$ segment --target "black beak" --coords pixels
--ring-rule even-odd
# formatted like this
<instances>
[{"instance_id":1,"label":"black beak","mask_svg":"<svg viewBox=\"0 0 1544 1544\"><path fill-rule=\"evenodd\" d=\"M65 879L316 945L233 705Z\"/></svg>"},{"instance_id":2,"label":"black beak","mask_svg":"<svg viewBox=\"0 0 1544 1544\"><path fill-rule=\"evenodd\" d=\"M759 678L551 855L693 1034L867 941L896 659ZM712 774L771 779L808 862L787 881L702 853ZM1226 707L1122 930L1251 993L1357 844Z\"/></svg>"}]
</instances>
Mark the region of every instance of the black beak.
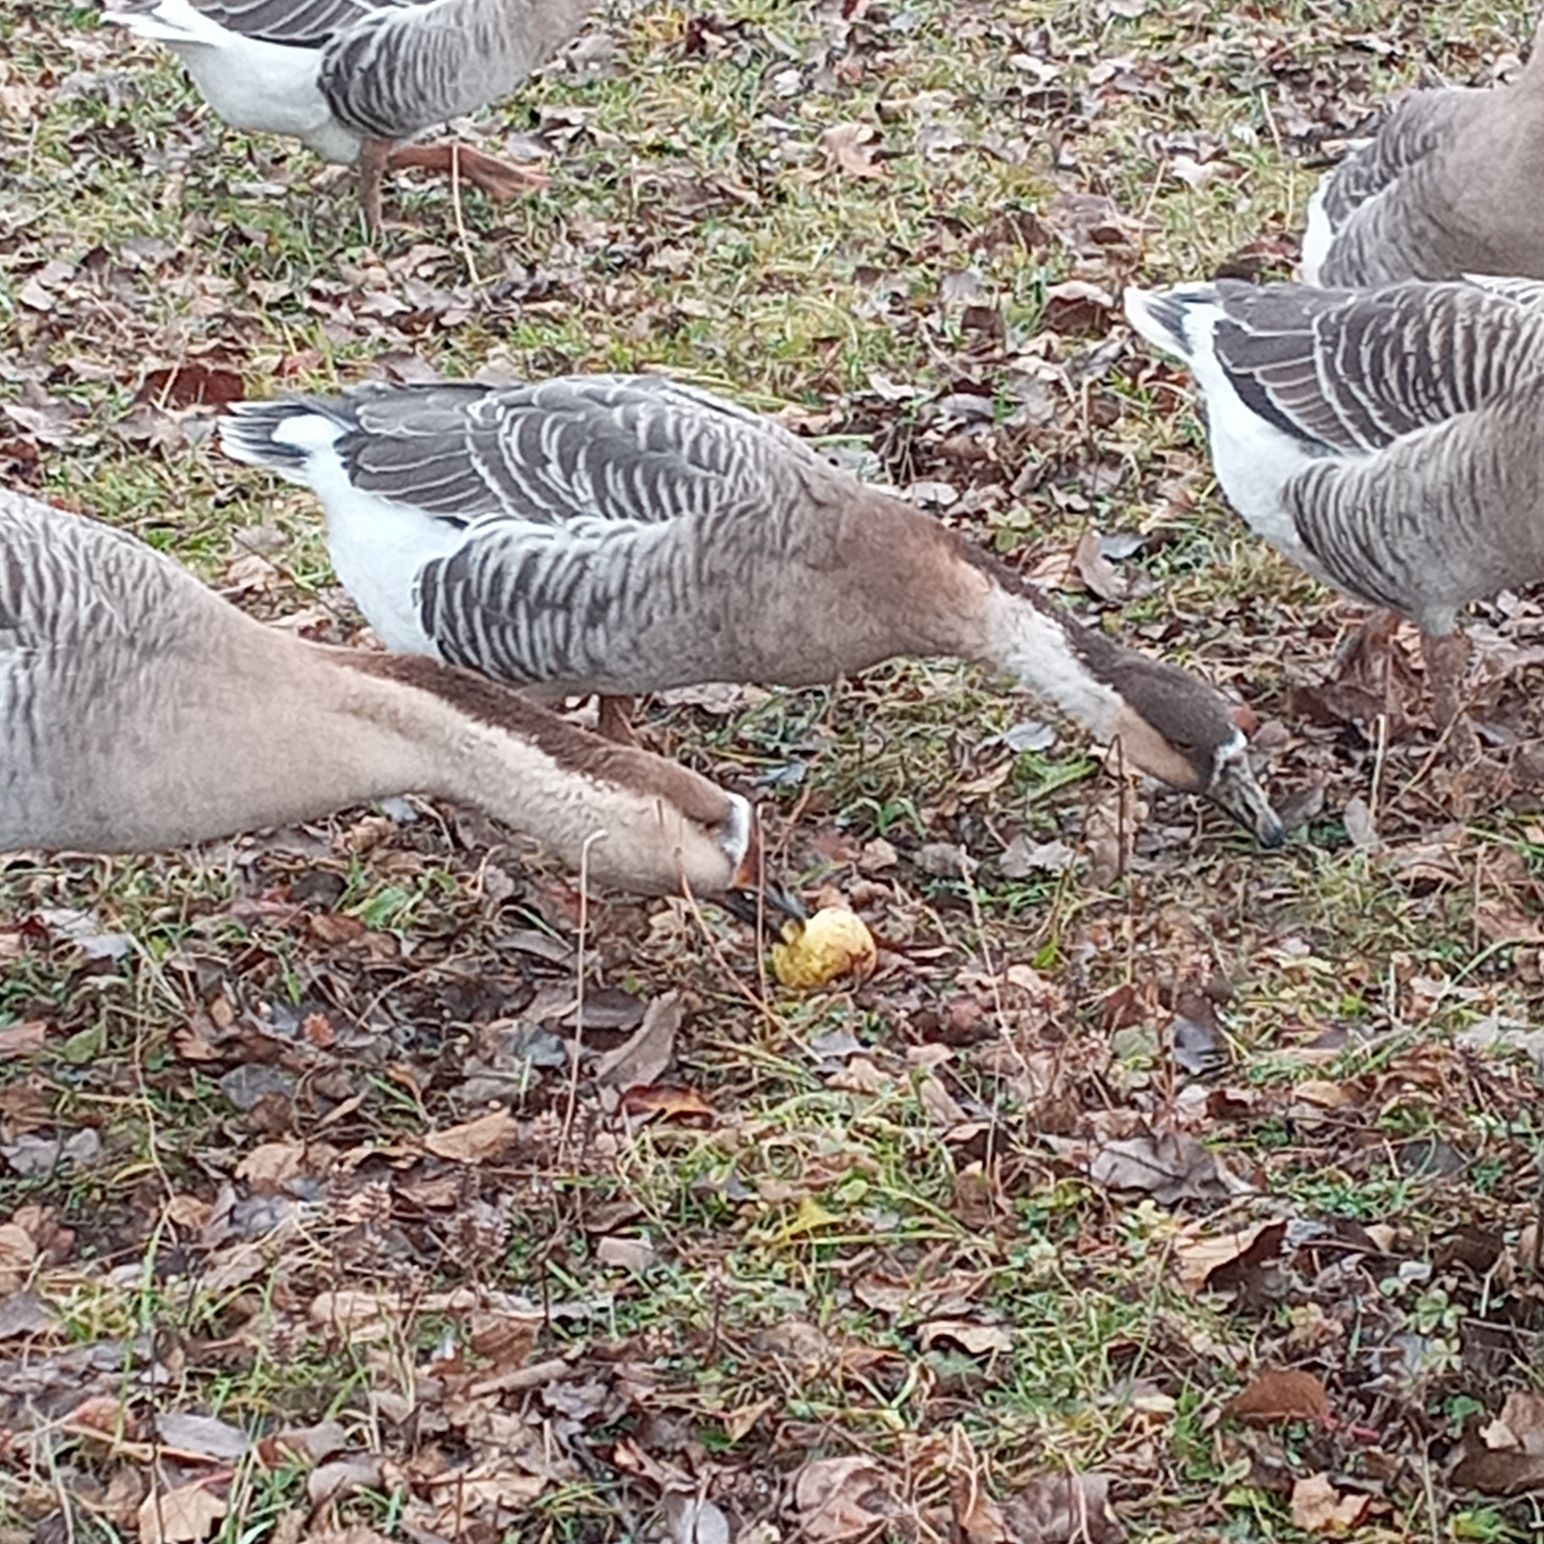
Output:
<instances>
[{"instance_id":1,"label":"black beak","mask_svg":"<svg viewBox=\"0 0 1544 1544\"><path fill-rule=\"evenodd\" d=\"M1286 830L1255 778L1246 755L1240 754L1227 761L1218 769L1209 792L1211 798L1236 821L1253 834L1262 847L1273 849L1282 846Z\"/></svg>"},{"instance_id":2,"label":"black beak","mask_svg":"<svg viewBox=\"0 0 1544 1544\"><path fill-rule=\"evenodd\" d=\"M761 916L773 913L801 922L808 921L808 911L796 895L780 886L768 883L762 886L761 891L741 890L728 892L718 898L722 907L740 920L755 925Z\"/></svg>"}]
</instances>

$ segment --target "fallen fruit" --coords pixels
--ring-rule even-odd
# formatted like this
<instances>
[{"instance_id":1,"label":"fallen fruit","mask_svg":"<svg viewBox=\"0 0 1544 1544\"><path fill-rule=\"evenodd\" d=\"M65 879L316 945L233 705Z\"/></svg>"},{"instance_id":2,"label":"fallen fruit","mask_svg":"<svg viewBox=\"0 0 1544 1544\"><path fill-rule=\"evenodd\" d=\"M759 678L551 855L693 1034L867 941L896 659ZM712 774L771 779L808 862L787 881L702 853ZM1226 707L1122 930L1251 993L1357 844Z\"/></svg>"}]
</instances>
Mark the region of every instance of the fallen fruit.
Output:
<instances>
[{"instance_id":1,"label":"fallen fruit","mask_svg":"<svg viewBox=\"0 0 1544 1544\"><path fill-rule=\"evenodd\" d=\"M844 908L830 907L818 911L807 923L788 922L783 927L784 942L773 945L771 951L773 974L784 987L806 989L826 984L846 972L865 978L876 964L876 943L862 919Z\"/></svg>"}]
</instances>

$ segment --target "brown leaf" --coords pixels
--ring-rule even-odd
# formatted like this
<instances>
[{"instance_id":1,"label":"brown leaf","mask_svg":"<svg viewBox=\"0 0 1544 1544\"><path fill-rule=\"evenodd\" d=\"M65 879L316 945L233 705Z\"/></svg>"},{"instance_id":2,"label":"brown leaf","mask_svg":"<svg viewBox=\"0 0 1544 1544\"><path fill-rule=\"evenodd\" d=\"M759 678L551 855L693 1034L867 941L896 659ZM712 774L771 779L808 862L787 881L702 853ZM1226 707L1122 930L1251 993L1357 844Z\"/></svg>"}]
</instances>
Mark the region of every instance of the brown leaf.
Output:
<instances>
[{"instance_id":1,"label":"brown leaf","mask_svg":"<svg viewBox=\"0 0 1544 1544\"><path fill-rule=\"evenodd\" d=\"M156 1490L146 1497L138 1511L138 1525L141 1544L195 1544L209 1536L228 1510L226 1501L205 1485L195 1482L168 1491Z\"/></svg>"},{"instance_id":2,"label":"brown leaf","mask_svg":"<svg viewBox=\"0 0 1544 1544\"><path fill-rule=\"evenodd\" d=\"M924 1350L930 1349L939 1340L951 1341L972 1355L981 1355L1012 1349L1012 1336L1006 1328L996 1325L978 1324L956 1319L937 1319L924 1324L918 1337Z\"/></svg>"},{"instance_id":3,"label":"brown leaf","mask_svg":"<svg viewBox=\"0 0 1544 1544\"><path fill-rule=\"evenodd\" d=\"M42 1048L45 1043L48 1026L44 1020L27 1020L16 1024L0 1029L0 1061L13 1060L29 1055Z\"/></svg>"},{"instance_id":4,"label":"brown leaf","mask_svg":"<svg viewBox=\"0 0 1544 1544\"><path fill-rule=\"evenodd\" d=\"M193 359L177 365L149 371L134 401L164 408L183 408L200 405L222 408L243 398L245 390L241 376L232 370L217 368Z\"/></svg>"},{"instance_id":5,"label":"brown leaf","mask_svg":"<svg viewBox=\"0 0 1544 1544\"><path fill-rule=\"evenodd\" d=\"M654 1084L673 1059L675 1038L683 1019L684 1009L681 993L667 992L649 1003L641 1025L624 1043L600 1058L595 1074L597 1085L621 1089Z\"/></svg>"},{"instance_id":6,"label":"brown leaf","mask_svg":"<svg viewBox=\"0 0 1544 1544\"><path fill-rule=\"evenodd\" d=\"M838 1541L864 1538L882 1526L893 1509L884 1477L876 1464L866 1457L851 1456L810 1461L799 1470L793 1482L793 1497L799 1528L799 1537L813 1544L834 1544Z\"/></svg>"},{"instance_id":7,"label":"brown leaf","mask_svg":"<svg viewBox=\"0 0 1544 1544\"><path fill-rule=\"evenodd\" d=\"M382 1458L375 1454L354 1454L319 1465L307 1479L307 1496L313 1506L321 1506L355 1492L379 1487L382 1477Z\"/></svg>"},{"instance_id":8,"label":"brown leaf","mask_svg":"<svg viewBox=\"0 0 1544 1544\"><path fill-rule=\"evenodd\" d=\"M1291 1510L1293 1524L1306 1532L1339 1535L1346 1533L1360 1524L1373 1498L1363 1493L1340 1493L1323 1473L1296 1480L1292 1491Z\"/></svg>"},{"instance_id":9,"label":"brown leaf","mask_svg":"<svg viewBox=\"0 0 1544 1544\"><path fill-rule=\"evenodd\" d=\"M1002 1508L1013 1544L1116 1544L1124 1535L1108 1504L1109 1478L1101 1473L1060 1473L1036 1478Z\"/></svg>"},{"instance_id":10,"label":"brown leaf","mask_svg":"<svg viewBox=\"0 0 1544 1544\"><path fill-rule=\"evenodd\" d=\"M56 1321L54 1315L35 1292L25 1290L0 1299L0 1341L41 1333L53 1327Z\"/></svg>"},{"instance_id":11,"label":"brown leaf","mask_svg":"<svg viewBox=\"0 0 1544 1544\"><path fill-rule=\"evenodd\" d=\"M820 136L820 145L830 164L845 175L864 178L884 178L889 174L874 161L877 137L876 131L872 126L858 123L840 123L827 128Z\"/></svg>"},{"instance_id":12,"label":"brown leaf","mask_svg":"<svg viewBox=\"0 0 1544 1544\"><path fill-rule=\"evenodd\" d=\"M1107 332L1112 319L1115 301L1108 291L1086 281L1071 279L1047 288L1040 324L1048 330L1060 334L1092 335Z\"/></svg>"},{"instance_id":13,"label":"brown leaf","mask_svg":"<svg viewBox=\"0 0 1544 1544\"><path fill-rule=\"evenodd\" d=\"M1187 1135L1167 1132L1159 1134L1141 1133L1134 1137L1110 1141L1093 1154L1089 1163L1089 1179L1107 1189L1144 1191L1166 1206L1184 1199L1204 1199L1228 1192L1215 1159L1196 1141Z\"/></svg>"},{"instance_id":14,"label":"brown leaf","mask_svg":"<svg viewBox=\"0 0 1544 1544\"><path fill-rule=\"evenodd\" d=\"M215 1417L187 1412L168 1412L156 1416L154 1424L157 1435L163 1443L183 1454L199 1455L213 1461L231 1461L244 1455L252 1442L246 1432Z\"/></svg>"},{"instance_id":15,"label":"brown leaf","mask_svg":"<svg viewBox=\"0 0 1544 1544\"><path fill-rule=\"evenodd\" d=\"M1329 1401L1327 1392L1321 1380L1313 1374L1293 1369L1273 1369L1262 1373L1224 1406L1224 1414L1262 1424L1299 1420L1319 1421L1329 1414Z\"/></svg>"},{"instance_id":16,"label":"brown leaf","mask_svg":"<svg viewBox=\"0 0 1544 1544\"><path fill-rule=\"evenodd\" d=\"M965 1544L1012 1544L1002 1510L986 1489L983 1468L963 1428L956 1428L951 1437L949 1461L951 1504L957 1537Z\"/></svg>"},{"instance_id":17,"label":"brown leaf","mask_svg":"<svg viewBox=\"0 0 1544 1544\"><path fill-rule=\"evenodd\" d=\"M12 1223L0 1224L0 1294L8 1295L19 1290L24 1284L38 1253L35 1241L23 1228Z\"/></svg>"},{"instance_id":18,"label":"brown leaf","mask_svg":"<svg viewBox=\"0 0 1544 1544\"><path fill-rule=\"evenodd\" d=\"M669 1533L669 1544L730 1544L732 1536L727 1518L718 1506L706 1498L699 1499L678 1491L671 1491L664 1499L664 1510Z\"/></svg>"},{"instance_id":19,"label":"brown leaf","mask_svg":"<svg viewBox=\"0 0 1544 1544\"><path fill-rule=\"evenodd\" d=\"M1508 1394L1499 1417L1483 1431L1485 1443L1493 1449L1513 1449L1535 1456L1544 1455L1544 1395L1530 1391L1513 1391Z\"/></svg>"},{"instance_id":20,"label":"brown leaf","mask_svg":"<svg viewBox=\"0 0 1544 1544\"><path fill-rule=\"evenodd\" d=\"M716 1121L716 1110L703 1096L692 1089L669 1085L628 1088L622 1095L621 1108L629 1115L670 1119Z\"/></svg>"},{"instance_id":21,"label":"brown leaf","mask_svg":"<svg viewBox=\"0 0 1544 1544\"><path fill-rule=\"evenodd\" d=\"M1287 1227L1285 1221L1265 1221L1243 1229L1226 1233L1182 1236L1173 1249L1177 1274L1187 1290L1197 1294L1207 1288L1213 1275L1225 1267L1258 1264L1279 1252Z\"/></svg>"},{"instance_id":22,"label":"brown leaf","mask_svg":"<svg viewBox=\"0 0 1544 1544\"><path fill-rule=\"evenodd\" d=\"M1482 1450L1466 1454L1453 1469L1449 1480L1453 1486L1495 1496L1514 1496L1544 1489L1544 1455L1510 1451L1493 1451Z\"/></svg>"},{"instance_id":23,"label":"brown leaf","mask_svg":"<svg viewBox=\"0 0 1544 1544\"><path fill-rule=\"evenodd\" d=\"M426 1149L434 1155L453 1161L472 1164L481 1163L499 1155L512 1145L518 1135L518 1123L508 1109L502 1107L471 1121L424 1136L423 1142Z\"/></svg>"},{"instance_id":24,"label":"brown leaf","mask_svg":"<svg viewBox=\"0 0 1544 1544\"><path fill-rule=\"evenodd\" d=\"M254 1186L269 1193L278 1186L300 1174L305 1154L304 1144L291 1140L280 1140L260 1144L247 1153L237 1166L236 1175Z\"/></svg>"},{"instance_id":25,"label":"brown leaf","mask_svg":"<svg viewBox=\"0 0 1544 1544\"><path fill-rule=\"evenodd\" d=\"M1124 598L1125 586L1121 576L1101 551L1099 531L1091 528L1084 532L1075 549L1072 560L1074 568L1087 589L1098 598L1112 603Z\"/></svg>"}]
</instances>

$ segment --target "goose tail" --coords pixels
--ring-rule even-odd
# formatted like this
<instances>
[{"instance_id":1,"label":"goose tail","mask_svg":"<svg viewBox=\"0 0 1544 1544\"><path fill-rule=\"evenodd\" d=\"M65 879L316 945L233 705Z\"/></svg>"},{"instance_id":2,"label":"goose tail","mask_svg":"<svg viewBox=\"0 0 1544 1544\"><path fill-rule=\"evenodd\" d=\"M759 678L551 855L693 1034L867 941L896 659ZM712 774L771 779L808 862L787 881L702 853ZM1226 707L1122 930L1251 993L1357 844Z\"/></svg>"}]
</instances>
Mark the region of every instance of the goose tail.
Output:
<instances>
[{"instance_id":1,"label":"goose tail","mask_svg":"<svg viewBox=\"0 0 1544 1544\"><path fill-rule=\"evenodd\" d=\"M307 483L307 466L315 452L330 448L351 426L321 398L298 398L235 403L219 419L218 431L221 448L236 461L269 469L297 483Z\"/></svg>"},{"instance_id":2,"label":"goose tail","mask_svg":"<svg viewBox=\"0 0 1544 1544\"><path fill-rule=\"evenodd\" d=\"M1196 284L1160 290L1144 290L1131 286L1124 291L1123 304L1126 318L1134 330L1161 351L1188 361L1194 357L1200 338L1196 324L1197 314L1216 306L1219 298L1214 285Z\"/></svg>"},{"instance_id":3,"label":"goose tail","mask_svg":"<svg viewBox=\"0 0 1544 1544\"><path fill-rule=\"evenodd\" d=\"M106 23L120 26L135 35L170 45L198 45L219 46L230 41L229 32L187 0L108 0L101 19Z\"/></svg>"}]
</instances>

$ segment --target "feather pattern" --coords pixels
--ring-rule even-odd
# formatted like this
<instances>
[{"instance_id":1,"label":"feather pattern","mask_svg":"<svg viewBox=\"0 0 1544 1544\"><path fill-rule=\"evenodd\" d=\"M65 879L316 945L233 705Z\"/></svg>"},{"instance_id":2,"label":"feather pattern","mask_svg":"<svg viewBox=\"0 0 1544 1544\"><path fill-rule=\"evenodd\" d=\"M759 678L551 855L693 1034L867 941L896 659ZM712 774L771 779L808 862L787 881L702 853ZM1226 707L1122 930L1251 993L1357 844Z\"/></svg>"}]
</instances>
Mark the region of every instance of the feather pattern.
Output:
<instances>
[{"instance_id":1,"label":"feather pattern","mask_svg":"<svg viewBox=\"0 0 1544 1544\"><path fill-rule=\"evenodd\" d=\"M1218 793L1218 783L1243 776L1249 811L1231 810L1269 841L1281 828L1240 766L1244 742L1223 698L1192 675L1086 630L986 554L892 495L862 484L778 424L699 389L657 377L594 375L503 387L462 383L414 387L362 386L338 396L236 405L221 422L221 441L231 455L311 485L327 508L330 553L340 577L387 642L546 691L631 695L711 682L824 683L899 655L952 655L1000 668L1047 697L1093 733L1108 738L1126 722L1144 725L1151 755L1130 740L1131 758L1176 785Z\"/></svg>"},{"instance_id":2,"label":"feather pattern","mask_svg":"<svg viewBox=\"0 0 1544 1544\"><path fill-rule=\"evenodd\" d=\"M105 19L172 47L183 58L205 98L226 120L243 129L296 135L329 160L352 161L367 138L397 142L507 96L577 30L593 0L110 0Z\"/></svg>"},{"instance_id":3,"label":"feather pattern","mask_svg":"<svg viewBox=\"0 0 1544 1544\"><path fill-rule=\"evenodd\" d=\"M1527 424L1536 416L1544 373L1544 286L1526 281L1482 280L1432 284L1415 281L1367 293L1222 281L1147 295L1128 291L1127 316L1150 341L1188 362L1206 396L1213 457L1225 492L1251 525L1300 562L1352 595L1413 615L1432 633L1450 631L1458 607L1514 583L1544 577L1544 530L1536 521L1533 488L1544 467Z\"/></svg>"},{"instance_id":4,"label":"feather pattern","mask_svg":"<svg viewBox=\"0 0 1544 1544\"><path fill-rule=\"evenodd\" d=\"M747 884L757 868L757 824L746 800L660 758L597 740L503 687L428 660L324 648L251 620L163 556L123 533L0 488L0 852L36 847L112 851L157 849L323 814L344 805L407 791L438 793L477 805L544 841L571 863L586 859L591 877L646 893L673 892L684 878L701 895Z\"/></svg>"},{"instance_id":5,"label":"feather pattern","mask_svg":"<svg viewBox=\"0 0 1544 1544\"><path fill-rule=\"evenodd\" d=\"M1310 203L1301 270L1305 283L1366 289L1416 278L1439 280L1475 273L1544 276L1544 218L1536 194L1537 173L1544 154L1544 70L1536 40L1533 58L1516 81L1492 88L1448 87L1414 92L1388 112L1373 135L1322 180Z\"/></svg>"}]
</instances>

